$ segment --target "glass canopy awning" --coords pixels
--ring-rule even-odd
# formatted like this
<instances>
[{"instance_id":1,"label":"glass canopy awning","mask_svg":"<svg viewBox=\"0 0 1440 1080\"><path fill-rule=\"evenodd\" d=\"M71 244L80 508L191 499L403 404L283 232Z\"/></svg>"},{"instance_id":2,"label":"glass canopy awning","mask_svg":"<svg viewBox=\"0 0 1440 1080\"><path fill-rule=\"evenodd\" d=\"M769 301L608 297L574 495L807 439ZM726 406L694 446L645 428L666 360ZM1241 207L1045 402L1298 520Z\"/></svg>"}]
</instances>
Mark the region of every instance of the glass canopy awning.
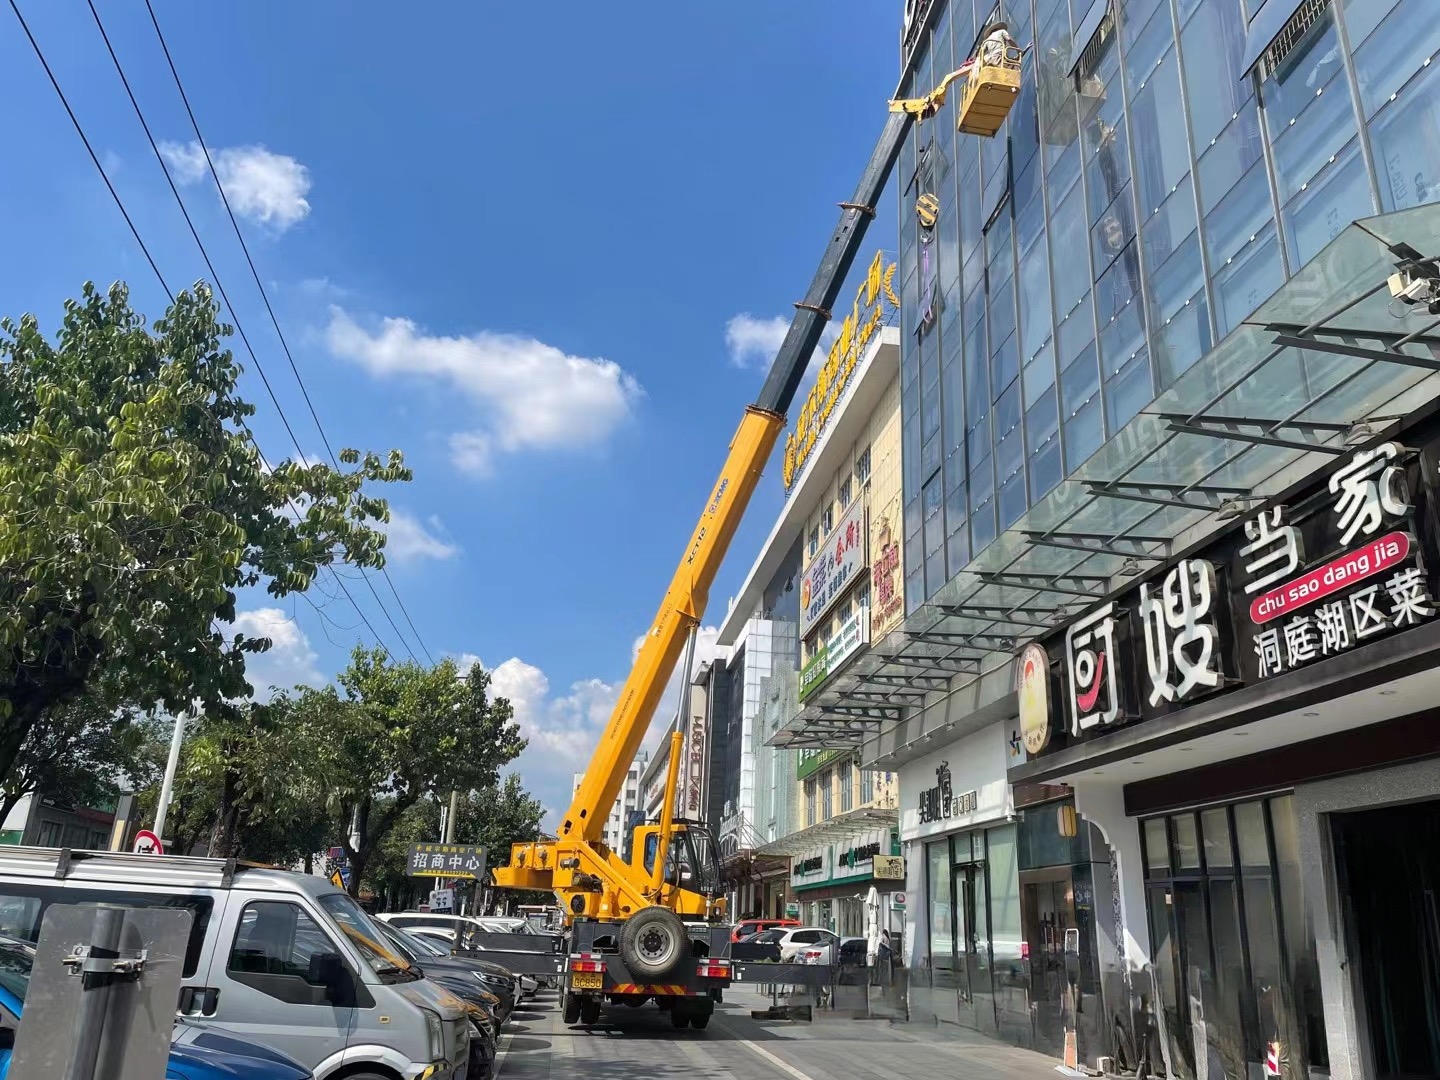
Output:
<instances>
[{"instance_id":1,"label":"glass canopy awning","mask_svg":"<svg viewBox=\"0 0 1440 1080\"><path fill-rule=\"evenodd\" d=\"M1436 312L1440 312L1440 203L1356 221L1084 463L1005 531L935 595L812 697L770 740L773 745L800 748L856 748L936 695L1010 661L1018 645L1062 625L1140 572L1243 515L1325 460L1366 442L1440 394L1440 315L1393 297L1386 280L1399 271L1437 280Z\"/></svg>"},{"instance_id":2,"label":"glass canopy awning","mask_svg":"<svg viewBox=\"0 0 1440 1080\"><path fill-rule=\"evenodd\" d=\"M894 808L863 807L844 812L804 829L769 843L755 851L756 857L792 857L810 852L829 844L842 843L864 837L878 830L897 827L899 818L898 810Z\"/></svg>"}]
</instances>

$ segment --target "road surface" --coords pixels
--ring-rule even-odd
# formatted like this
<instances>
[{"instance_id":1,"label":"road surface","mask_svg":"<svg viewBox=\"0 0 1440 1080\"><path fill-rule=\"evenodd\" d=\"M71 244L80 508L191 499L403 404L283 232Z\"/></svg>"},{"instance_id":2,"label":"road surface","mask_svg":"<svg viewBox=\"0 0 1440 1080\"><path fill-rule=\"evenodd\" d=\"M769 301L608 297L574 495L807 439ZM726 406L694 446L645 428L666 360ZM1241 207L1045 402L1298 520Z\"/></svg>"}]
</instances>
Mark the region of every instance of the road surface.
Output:
<instances>
[{"instance_id":1,"label":"road surface","mask_svg":"<svg viewBox=\"0 0 1440 1080\"><path fill-rule=\"evenodd\" d=\"M667 1015L650 1004L639 1009L607 1008L599 1025L591 1029L563 1024L555 993L548 992L516 1009L501 1038L497 1080L816 1080L856 1080L863 1077L964 1077L968 1080L1052 1080L1057 1074L1055 1059L984 1039L949 1025L895 1024L882 1020L821 1018L809 1023L751 1019L750 1010L770 1003L750 989L731 988L706 1031L674 1030Z\"/></svg>"}]
</instances>

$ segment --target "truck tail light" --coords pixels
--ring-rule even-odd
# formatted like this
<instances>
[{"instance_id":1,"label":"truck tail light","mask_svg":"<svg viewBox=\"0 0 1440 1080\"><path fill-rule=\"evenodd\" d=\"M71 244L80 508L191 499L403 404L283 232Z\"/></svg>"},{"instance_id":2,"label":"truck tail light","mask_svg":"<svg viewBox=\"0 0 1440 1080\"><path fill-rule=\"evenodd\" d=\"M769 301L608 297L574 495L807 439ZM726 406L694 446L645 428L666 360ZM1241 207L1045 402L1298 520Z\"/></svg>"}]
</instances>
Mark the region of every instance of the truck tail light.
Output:
<instances>
[{"instance_id":1,"label":"truck tail light","mask_svg":"<svg viewBox=\"0 0 1440 1080\"><path fill-rule=\"evenodd\" d=\"M721 978L728 979L731 975L731 970L729 962L725 960L702 960L697 966L697 976L703 978Z\"/></svg>"},{"instance_id":2,"label":"truck tail light","mask_svg":"<svg viewBox=\"0 0 1440 1080\"><path fill-rule=\"evenodd\" d=\"M580 973L605 973L606 965L603 955L590 953L592 954L575 954L570 957L570 971Z\"/></svg>"}]
</instances>

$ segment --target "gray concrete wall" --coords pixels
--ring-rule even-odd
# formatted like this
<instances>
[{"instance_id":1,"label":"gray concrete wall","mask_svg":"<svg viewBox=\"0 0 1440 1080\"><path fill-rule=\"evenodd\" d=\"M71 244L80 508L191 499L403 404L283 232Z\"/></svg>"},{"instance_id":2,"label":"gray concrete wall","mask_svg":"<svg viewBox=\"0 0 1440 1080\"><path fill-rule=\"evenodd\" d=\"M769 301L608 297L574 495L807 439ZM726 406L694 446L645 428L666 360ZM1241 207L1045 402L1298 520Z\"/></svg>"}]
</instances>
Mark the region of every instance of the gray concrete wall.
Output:
<instances>
[{"instance_id":1,"label":"gray concrete wall","mask_svg":"<svg viewBox=\"0 0 1440 1080\"><path fill-rule=\"evenodd\" d=\"M1332 1080L1361 1080L1374 1075L1357 987L1350 976L1349 953L1343 917L1339 904L1334 851L1327 815L1440 798L1440 761L1431 760L1296 786L1295 799L1305 894L1314 928Z\"/></svg>"}]
</instances>

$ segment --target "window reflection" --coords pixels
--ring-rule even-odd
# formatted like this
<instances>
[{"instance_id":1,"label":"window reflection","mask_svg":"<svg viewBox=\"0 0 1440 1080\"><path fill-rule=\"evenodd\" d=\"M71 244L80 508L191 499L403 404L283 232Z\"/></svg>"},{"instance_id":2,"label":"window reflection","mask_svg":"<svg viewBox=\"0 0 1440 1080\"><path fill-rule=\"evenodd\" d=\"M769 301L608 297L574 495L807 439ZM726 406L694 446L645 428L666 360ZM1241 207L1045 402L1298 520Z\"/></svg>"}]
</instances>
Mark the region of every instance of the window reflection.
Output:
<instances>
[{"instance_id":1,"label":"window reflection","mask_svg":"<svg viewBox=\"0 0 1440 1080\"><path fill-rule=\"evenodd\" d=\"M1301 932L1292 935L1288 924L1290 904L1281 900L1291 877L1296 909L1303 911L1292 797L1284 796L1156 818L1142 822L1154 982L1176 1077L1260 1076L1269 1043L1279 1041L1284 1049L1281 1075L1288 1080L1304 1080L1328 1064L1318 993L1307 990L1314 981L1313 933L1301 916ZM1167 824L1176 847L1177 861L1173 875L1164 855Z\"/></svg>"},{"instance_id":2,"label":"window reflection","mask_svg":"<svg viewBox=\"0 0 1440 1080\"><path fill-rule=\"evenodd\" d=\"M1332 11L1328 6L1317 18L1299 42L1289 51L1279 69L1262 83L1261 98L1269 119L1272 132L1280 131L1299 115L1315 96L1342 67L1338 38Z\"/></svg>"},{"instance_id":3,"label":"window reflection","mask_svg":"<svg viewBox=\"0 0 1440 1080\"><path fill-rule=\"evenodd\" d=\"M1433 64L1405 90L1396 101L1381 111L1370 125L1370 135L1385 210L1404 209L1440 197L1440 79Z\"/></svg>"},{"instance_id":4,"label":"window reflection","mask_svg":"<svg viewBox=\"0 0 1440 1080\"><path fill-rule=\"evenodd\" d=\"M1245 17L1234 0L1202 0L1200 7L1182 31L1181 38L1191 129L1198 153L1215 139L1233 115L1252 94L1253 80L1240 72L1246 29Z\"/></svg>"},{"instance_id":5,"label":"window reflection","mask_svg":"<svg viewBox=\"0 0 1440 1080\"><path fill-rule=\"evenodd\" d=\"M1300 266L1307 262L1354 220L1372 215L1374 208L1369 181L1355 143L1284 210L1287 244L1293 265Z\"/></svg>"},{"instance_id":6,"label":"window reflection","mask_svg":"<svg viewBox=\"0 0 1440 1080\"><path fill-rule=\"evenodd\" d=\"M1440 48L1440 20L1435 19L1435 7L1424 0L1406 0L1389 15L1370 39L1355 49L1354 60L1365 116L1371 116L1417 72ZM1352 48L1359 41L1352 36Z\"/></svg>"}]
</instances>

